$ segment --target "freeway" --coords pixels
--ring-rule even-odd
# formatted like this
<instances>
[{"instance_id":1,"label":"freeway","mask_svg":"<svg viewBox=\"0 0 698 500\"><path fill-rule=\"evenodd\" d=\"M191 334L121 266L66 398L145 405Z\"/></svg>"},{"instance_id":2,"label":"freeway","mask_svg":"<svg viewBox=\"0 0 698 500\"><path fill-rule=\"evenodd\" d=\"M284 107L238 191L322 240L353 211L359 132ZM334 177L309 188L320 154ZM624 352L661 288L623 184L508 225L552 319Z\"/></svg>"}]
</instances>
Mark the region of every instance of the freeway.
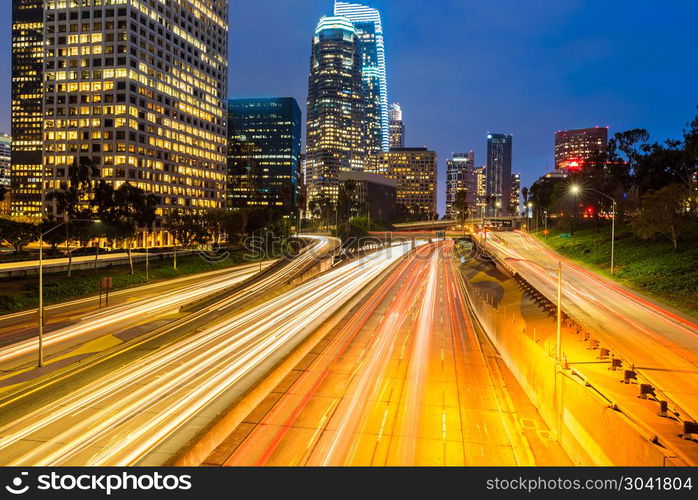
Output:
<instances>
[{"instance_id":1,"label":"freeway","mask_svg":"<svg viewBox=\"0 0 698 500\"><path fill-rule=\"evenodd\" d=\"M202 300L231 288L256 275L260 269L268 267L270 262L242 266L225 271L207 274L197 278L183 278L170 282L142 287L131 294L143 297L133 302L128 299L132 296L128 290L116 293L119 304L104 310L85 312L84 305L93 305L94 297L55 306L62 314L55 324L44 336L45 359L49 362L53 359L63 359L85 344L103 339L110 339L107 343L127 340L150 330L160 321L177 313L180 308L195 301ZM336 246L336 240L330 238L309 236L313 243L295 259L262 276L248 287L233 294L225 299L220 306L229 309L243 301L280 285L297 271ZM38 348L37 334L33 323L20 329L14 325L2 331L12 342L0 348L0 368L8 372L35 362ZM11 325L17 316L22 317L23 313L5 318ZM90 354L94 349L82 349L82 356Z\"/></svg>"},{"instance_id":2,"label":"freeway","mask_svg":"<svg viewBox=\"0 0 698 500\"><path fill-rule=\"evenodd\" d=\"M483 345L464 307L463 291L456 276L458 272L450 253L453 243L443 242L422 247L409 259L402 262L356 311L351 313L333 336L326 338L312 363L303 362L272 396L273 405L261 404L204 463L211 465L248 466L309 466L508 465L565 464L569 462L556 441L539 439L549 431L526 398L514 395L516 384L488 345ZM528 435L520 424L524 413L528 419L528 429L538 429Z\"/></svg>"},{"instance_id":3,"label":"freeway","mask_svg":"<svg viewBox=\"0 0 698 500\"><path fill-rule=\"evenodd\" d=\"M80 388L0 427L0 463L10 465L128 465L140 463L166 444L173 452L186 443L204 426L207 408L221 398L232 397L264 378L270 362L282 358L308 335L317 325L409 251L409 244L383 250L363 259L343 265L242 313L229 312L229 300L222 300L208 307L209 323L189 335L110 372ZM164 454L155 459L157 463L165 463L169 457ZM321 238L323 244L333 244L326 238Z\"/></svg>"},{"instance_id":4,"label":"freeway","mask_svg":"<svg viewBox=\"0 0 698 500\"><path fill-rule=\"evenodd\" d=\"M557 261L563 261L563 310L614 352L628 362L681 410L685 420L698 418L698 324L693 320L670 310L632 291L596 274L553 252L528 234L517 232L488 233L487 247L498 254L506 263L546 296L555 300L557 289Z\"/></svg>"}]
</instances>

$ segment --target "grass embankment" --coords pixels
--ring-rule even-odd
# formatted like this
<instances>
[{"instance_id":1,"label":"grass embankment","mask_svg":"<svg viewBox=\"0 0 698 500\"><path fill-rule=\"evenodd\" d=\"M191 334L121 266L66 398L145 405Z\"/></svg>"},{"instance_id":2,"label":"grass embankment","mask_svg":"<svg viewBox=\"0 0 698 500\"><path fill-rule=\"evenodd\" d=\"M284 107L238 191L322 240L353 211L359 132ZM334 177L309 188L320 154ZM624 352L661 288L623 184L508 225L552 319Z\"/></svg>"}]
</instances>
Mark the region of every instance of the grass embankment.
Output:
<instances>
[{"instance_id":1,"label":"grass embankment","mask_svg":"<svg viewBox=\"0 0 698 500\"><path fill-rule=\"evenodd\" d=\"M644 241L636 239L630 226L622 225L616 228L615 261L615 276L610 275L611 227L603 226L598 234L595 228L587 228L575 231L574 235L569 238L561 238L560 234L569 233L564 229L552 229L547 238L541 233L535 234L539 239L564 256L657 300L672 306L694 317L698 317L698 223L693 223L687 230L677 252L674 251L670 241L659 237L655 240Z\"/></svg>"},{"instance_id":2,"label":"grass embankment","mask_svg":"<svg viewBox=\"0 0 698 500\"><path fill-rule=\"evenodd\" d=\"M44 302L48 304L99 294L98 282L100 278L110 276L113 280L113 291L146 284L145 262L138 262L133 264L135 273L131 276L129 266L115 266L100 268L96 270L74 270L71 277L67 278L67 273L48 274L44 275ZM213 271L251 262L244 259L245 249L231 253L226 259L219 262L210 262L197 255L178 256L177 269L173 269L172 257L161 259L158 255L151 256L149 268L150 283L171 279L183 276ZM38 277L34 277L27 279L0 280L0 314L34 308L38 307Z\"/></svg>"}]
</instances>

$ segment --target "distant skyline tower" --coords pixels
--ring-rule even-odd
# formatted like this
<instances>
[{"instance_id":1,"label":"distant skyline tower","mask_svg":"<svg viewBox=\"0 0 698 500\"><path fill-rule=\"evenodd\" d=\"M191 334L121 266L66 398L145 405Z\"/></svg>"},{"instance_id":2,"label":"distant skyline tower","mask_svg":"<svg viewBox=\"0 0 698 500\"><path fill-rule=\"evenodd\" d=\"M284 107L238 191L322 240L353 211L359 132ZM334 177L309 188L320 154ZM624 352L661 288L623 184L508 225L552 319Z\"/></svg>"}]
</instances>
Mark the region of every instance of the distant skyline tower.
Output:
<instances>
[{"instance_id":1,"label":"distant skyline tower","mask_svg":"<svg viewBox=\"0 0 698 500\"><path fill-rule=\"evenodd\" d=\"M362 52L356 28L347 17L325 16L319 20L312 42L308 90L306 151L308 196L309 203L323 194L333 201L337 201L339 184L339 172L350 170L363 171L366 154L364 89L362 79Z\"/></svg>"},{"instance_id":2,"label":"distant skyline tower","mask_svg":"<svg viewBox=\"0 0 698 500\"><path fill-rule=\"evenodd\" d=\"M605 154L608 142L608 127L593 127L595 128L575 129L555 132L555 168L566 170L577 170L582 168L585 162L596 155Z\"/></svg>"},{"instance_id":3,"label":"distant skyline tower","mask_svg":"<svg viewBox=\"0 0 698 500\"><path fill-rule=\"evenodd\" d=\"M11 184L11 160L12 140L11 136L4 134L0 134L0 186L2 186L9 189Z\"/></svg>"},{"instance_id":4,"label":"distant skyline tower","mask_svg":"<svg viewBox=\"0 0 698 500\"><path fill-rule=\"evenodd\" d=\"M477 202L477 179L475 173L475 154L473 150L467 153L454 153L452 159L447 161L446 196L446 217L455 220L458 215L458 210L456 206L456 198L459 192L463 192L467 193L468 208L475 211Z\"/></svg>"},{"instance_id":5,"label":"distant skyline tower","mask_svg":"<svg viewBox=\"0 0 698 500\"><path fill-rule=\"evenodd\" d=\"M19 216L42 217L42 157L43 93L42 89L44 54L44 0L12 0L12 44L11 135L14 141L13 168L11 174L11 184L13 189L12 214Z\"/></svg>"},{"instance_id":6,"label":"distant skyline tower","mask_svg":"<svg viewBox=\"0 0 698 500\"><path fill-rule=\"evenodd\" d=\"M388 101L386 57L383 31L380 13L377 9L361 3L346 2L337 0L334 5L334 15L347 17L354 24L362 49L362 73L366 94L367 136L369 152L387 151L390 147L390 135Z\"/></svg>"},{"instance_id":7,"label":"distant skyline tower","mask_svg":"<svg viewBox=\"0 0 698 500\"><path fill-rule=\"evenodd\" d=\"M510 214L517 216L519 215L519 211L521 204L521 179L520 174L511 174L511 189L510 210Z\"/></svg>"},{"instance_id":8,"label":"distant skyline tower","mask_svg":"<svg viewBox=\"0 0 698 500\"><path fill-rule=\"evenodd\" d=\"M300 188L301 111L295 99L290 97L273 97L269 98L237 98L228 100L228 120L229 142L228 167L228 206L233 208L248 207L261 207L278 209L288 213L295 212L296 200Z\"/></svg>"},{"instance_id":9,"label":"distant skyline tower","mask_svg":"<svg viewBox=\"0 0 698 500\"><path fill-rule=\"evenodd\" d=\"M488 215L500 216L509 215L510 208L511 192L512 152L512 135L508 134L495 134L491 133L486 137L488 138L487 149L487 195L489 203L488 210Z\"/></svg>"},{"instance_id":10,"label":"distant skyline tower","mask_svg":"<svg viewBox=\"0 0 698 500\"><path fill-rule=\"evenodd\" d=\"M390 144L390 148L405 148L405 127L403 119L403 113L400 104L396 103L390 104L389 117Z\"/></svg>"}]
</instances>

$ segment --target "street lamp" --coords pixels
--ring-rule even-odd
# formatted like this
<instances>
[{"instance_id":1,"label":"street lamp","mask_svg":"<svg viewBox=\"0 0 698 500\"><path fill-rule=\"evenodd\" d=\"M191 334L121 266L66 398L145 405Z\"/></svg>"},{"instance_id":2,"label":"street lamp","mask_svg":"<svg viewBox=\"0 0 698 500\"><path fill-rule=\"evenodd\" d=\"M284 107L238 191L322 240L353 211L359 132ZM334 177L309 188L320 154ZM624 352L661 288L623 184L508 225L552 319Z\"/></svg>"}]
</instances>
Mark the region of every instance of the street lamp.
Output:
<instances>
[{"instance_id":1,"label":"street lamp","mask_svg":"<svg viewBox=\"0 0 698 500\"><path fill-rule=\"evenodd\" d=\"M526 214L528 231L530 232L531 228L531 220L533 204L532 202L528 202L526 208L527 206Z\"/></svg>"},{"instance_id":2,"label":"street lamp","mask_svg":"<svg viewBox=\"0 0 698 500\"><path fill-rule=\"evenodd\" d=\"M86 219L74 219L70 220L67 220L53 227L39 236L39 348L38 363L37 365L40 369L43 365L43 339L44 321L45 317L44 313L43 296L43 241L45 236L54 231L72 222L79 222L100 223L100 220Z\"/></svg>"},{"instance_id":3,"label":"street lamp","mask_svg":"<svg viewBox=\"0 0 698 500\"><path fill-rule=\"evenodd\" d=\"M583 188L586 190L594 192L612 201L612 233L611 256L611 275L614 275L615 245L615 224L616 218L617 204L616 199L604 193L592 188ZM570 188L570 192L574 195L578 195L582 192L582 188L578 185L572 185Z\"/></svg>"}]
</instances>

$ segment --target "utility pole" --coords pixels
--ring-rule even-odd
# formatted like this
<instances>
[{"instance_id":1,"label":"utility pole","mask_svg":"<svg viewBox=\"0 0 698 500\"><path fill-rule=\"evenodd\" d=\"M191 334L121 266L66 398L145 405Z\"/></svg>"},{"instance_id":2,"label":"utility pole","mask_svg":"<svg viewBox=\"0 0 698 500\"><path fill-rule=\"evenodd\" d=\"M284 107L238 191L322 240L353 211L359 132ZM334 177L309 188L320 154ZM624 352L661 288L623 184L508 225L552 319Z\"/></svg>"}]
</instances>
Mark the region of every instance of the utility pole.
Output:
<instances>
[{"instance_id":1,"label":"utility pole","mask_svg":"<svg viewBox=\"0 0 698 500\"><path fill-rule=\"evenodd\" d=\"M556 360L559 365L561 358L561 333L562 311L561 307L562 305L562 262L558 260L558 277L557 300L557 317L556 340Z\"/></svg>"}]
</instances>

